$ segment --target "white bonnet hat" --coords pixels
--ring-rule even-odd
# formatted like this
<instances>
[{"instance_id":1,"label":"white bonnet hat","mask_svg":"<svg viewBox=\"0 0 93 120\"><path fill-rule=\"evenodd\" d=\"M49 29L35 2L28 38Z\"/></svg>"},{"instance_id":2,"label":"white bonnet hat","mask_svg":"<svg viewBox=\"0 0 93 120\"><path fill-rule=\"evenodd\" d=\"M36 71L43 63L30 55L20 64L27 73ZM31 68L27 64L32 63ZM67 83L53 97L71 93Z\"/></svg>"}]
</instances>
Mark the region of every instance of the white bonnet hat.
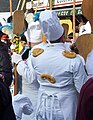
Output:
<instances>
[{"instance_id":1,"label":"white bonnet hat","mask_svg":"<svg viewBox=\"0 0 93 120\"><path fill-rule=\"evenodd\" d=\"M39 21L35 21L37 22L30 22L28 26L27 33L26 31L25 35L27 39L27 41L34 43L37 43L42 41L42 34Z\"/></svg>"},{"instance_id":2,"label":"white bonnet hat","mask_svg":"<svg viewBox=\"0 0 93 120\"><path fill-rule=\"evenodd\" d=\"M56 12L51 10L44 10L46 11L42 11L40 14L39 20L40 20L41 29L44 34L49 41L54 41L58 39L63 35L64 31L63 27L62 26L59 21L59 17L58 19Z\"/></svg>"}]
</instances>

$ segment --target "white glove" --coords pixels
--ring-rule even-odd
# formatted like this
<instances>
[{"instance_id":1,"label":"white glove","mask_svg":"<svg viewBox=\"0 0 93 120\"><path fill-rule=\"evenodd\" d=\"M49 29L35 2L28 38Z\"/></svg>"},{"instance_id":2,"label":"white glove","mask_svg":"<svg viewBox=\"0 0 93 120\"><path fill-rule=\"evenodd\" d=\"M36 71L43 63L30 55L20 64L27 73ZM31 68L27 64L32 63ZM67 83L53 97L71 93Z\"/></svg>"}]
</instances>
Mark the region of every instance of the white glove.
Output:
<instances>
[{"instance_id":1,"label":"white glove","mask_svg":"<svg viewBox=\"0 0 93 120\"><path fill-rule=\"evenodd\" d=\"M16 119L20 118L20 120L21 120L22 116L22 112L23 113L27 115L28 115L32 114L33 110L33 106L32 103L29 98L22 94L18 94L14 96L12 100L14 101L12 101L13 105L14 111L16 115L16 117L19 117Z\"/></svg>"},{"instance_id":2,"label":"white glove","mask_svg":"<svg viewBox=\"0 0 93 120\"><path fill-rule=\"evenodd\" d=\"M22 61L21 55L15 53L11 56L12 60L12 63L16 63L17 64L21 61Z\"/></svg>"}]
</instances>

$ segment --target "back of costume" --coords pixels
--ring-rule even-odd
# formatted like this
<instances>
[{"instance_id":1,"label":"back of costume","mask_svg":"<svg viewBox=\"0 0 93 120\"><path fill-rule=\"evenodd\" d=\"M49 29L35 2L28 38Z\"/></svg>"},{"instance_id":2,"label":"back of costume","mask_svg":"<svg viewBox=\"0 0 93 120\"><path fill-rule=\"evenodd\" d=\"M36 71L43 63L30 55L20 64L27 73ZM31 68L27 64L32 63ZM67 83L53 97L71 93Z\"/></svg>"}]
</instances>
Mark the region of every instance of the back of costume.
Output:
<instances>
[{"instance_id":1,"label":"back of costume","mask_svg":"<svg viewBox=\"0 0 93 120\"><path fill-rule=\"evenodd\" d=\"M75 120L76 111L77 107L77 103L78 97L80 90L86 79L86 74L81 60L80 57L76 56L76 58L68 58L63 55L63 51L65 50L64 45L63 43L57 43L59 44L55 44L51 45L47 44L46 47L42 47L41 49L45 50L39 55L34 57L33 54L30 62L31 62L34 69L36 73L38 82L40 83L39 94L38 105L37 114L36 116L37 120ZM40 48L40 47L38 44L38 48ZM53 78L52 80L50 79ZM33 50L34 52L34 49Z\"/></svg>"},{"instance_id":2,"label":"back of costume","mask_svg":"<svg viewBox=\"0 0 93 120\"><path fill-rule=\"evenodd\" d=\"M77 105L78 97L80 90L82 86L85 82L87 78L83 63L82 62L81 58L75 54L75 56L71 58L72 54L68 59L68 56L65 56L66 49L65 48L63 36L64 36L64 31L62 26L59 22L57 15L54 11L50 10L46 10L42 12L41 11L40 18L42 18L38 20L40 20L41 28L42 31L46 37L48 42L48 44L44 45L39 44L37 48L33 48L31 56L24 62L22 61L18 64L17 69L17 70L25 79L34 81L33 76L35 72L36 76L36 80L40 83L38 98L38 102L36 116L36 120L75 120L76 114Z\"/></svg>"}]
</instances>

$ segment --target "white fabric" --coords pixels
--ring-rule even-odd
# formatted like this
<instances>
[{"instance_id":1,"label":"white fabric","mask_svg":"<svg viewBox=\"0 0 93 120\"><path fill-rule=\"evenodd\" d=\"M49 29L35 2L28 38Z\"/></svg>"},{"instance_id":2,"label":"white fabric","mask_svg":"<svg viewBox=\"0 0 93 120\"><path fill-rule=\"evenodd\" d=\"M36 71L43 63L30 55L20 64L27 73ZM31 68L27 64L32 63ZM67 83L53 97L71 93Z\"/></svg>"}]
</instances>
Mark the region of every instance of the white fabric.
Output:
<instances>
[{"instance_id":1,"label":"white fabric","mask_svg":"<svg viewBox=\"0 0 93 120\"><path fill-rule=\"evenodd\" d=\"M37 78L38 81L40 85L39 94L38 104L39 106L41 102L40 99L43 93L50 95L57 95L59 100L61 104L61 108L62 114L64 119L69 120L75 120L75 116L77 104L78 92L80 92L82 85L86 82L87 78L87 76L85 72L83 64L80 57L77 56L77 57L73 59L67 58L62 54L63 50L65 50L64 44L62 43L59 43L51 45L47 44L44 46L38 45L38 48L40 48L44 49L44 52L40 55L37 57L30 56L29 61L28 59L25 63L21 62L18 65L17 69L22 75L21 71L23 72L24 70L24 75L26 78L27 79L31 79L32 74L30 66L32 63L33 70L35 71ZM52 76L56 79L56 83L54 84L52 84L46 80L42 80L39 75L43 73L46 73L51 75ZM42 86L46 86L45 87L49 86L50 89L42 89L41 85ZM62 89L59 91L60 87ZM25 64L25 67L21 67L24 66ZM52 111L52 108L51 109Z\"/></svg>"},{"instance_id":2,"label":"white fabric","mask_svg":"<svg viewBox=\"0 0 93 120\"><path fill-rule=\"evenodd\" d=\"M66 42L64 43L65 45L65 49L71 51L70 46L73 44L70 42Z\"/></svg>"},{"instance_id":3,"label":"white fabric","mask_svg":"<svg viewBox=\"0 0 93 120\"><path fill-rule=\"evenodd\" d=\"M75 87L69 86L65 88L67 89L63 88L56 88L50 87L40 86L39 93L39 99L38 103L37 116L41 116L39 115L43 116L44 120L47 116L47 120L75 120L76 109L77 107L78 94L74 88ZM54 96L56 96L57 100L58 101L55 101ZM44 98L44 95L47 95L47 98ZM51 96L51 98L49 101L49 97ZM50 115L52 117L49 117L49 113Z\"/></svg>"},{"instance_id":4,"label":"white fabric","mask_svg":"<svg viewBox=\"0 0 93 120\"><path fill-rule=\"evenodd\" d=\"M85 66L85 61L83 57L81 55L77 54L77 57L78 55L81 59L84 66Z\"/></svg>"},{"instance_id":5,"label":"white fabric","mask_svg":"<svg viewBox=\"0 0 93 120\"><path fill-rule=\"evenodd\" d=\"M38 74L37 78L40 83L40 84L45 85L51 86L51 83L47 82L48 81L43 81L41 80L39 75L43 73L47 73L50 74L55 77L58 81L57 83L53 84L52 85L52 86L63 87L65 83L63 82L66 82L64 78L64 73L67 76L68 73L67 74L65 72L66 71L75 72L72 76L77 78L73 78L77 81L77 80L82 78L81 82L82 84L78 86L79 85L75 84L78 91L79 92L84 81L86 77L86 74L84 69L83 64L81 61L81 58L77 56L77 57L73 59L69 59L63 56L62 53L64 49L65 51L64 44L62 43L56 43L58 44L49 45L47 44L45 48L42 48L46 51L40 55L41 56L35 58L31 56L31 61L27 61L30 62L32 62L33 65L36 73ZM72 80L73 79L68 77L66 78L69 79L70 84ZM77 71L78 75L79 76L75 76ZM62 75L62 78L59 76L57 75ZM79 66L81 69L78 70ZM63 80L61 79L63 78ZM38 46L39 48L39 45ZM45 57L46 56L48 57ZM63 63L65 64L62 64Z\"/></svg>"},{"instance_id":6,"label":"white fabric","mask_svg":"<svg viewBox=\"0 0 93 120\"><path fill-rule=\"evenodd\" d=\"M17 54L16 55L15 51L11 57L12 59L12 63L16 63L17 64L22 60L21 55Z\"/></svg>"},{"instance_id":7,"label":"white fabric","mask_svg":"<svg viewBox=\"0 0 93 120\"><path fill-rule=\"evenodd\" d=\"M39 21L35 21L37 22L31 22L28 24L28 28L26 32L25 33L26 37L28 41L33 43L37 43L42 41L42 35Z\"/></svg>"},{"instance_id":8,"label":"white fabric","mask_svg":"<svg viewBox=\"0 0 93 120\"><path fill-rule=\"evenodd\" d=\"M27 82L23 77L22 80L22 93L30 99L33 105L33 113L30 115L24 115L23 113L22 120L35 120L35 114L37 106L38 95L38 91L39 85L37 81L35 80L32 84Z\"/></svg>"},{"instance_id":9,"label":"white fabric","mask_svg":"<svg viewBox=\"0 0 93 120\"><path fill-rule=\"evenodd\" d=\"M31 22L35 21L34 20L33 17L34 19L34 14L33 13L29 13L27 14L26 15L26 20L28 24Z\"/></svg>"},{"instance_id":10,"label":"white fabric","mask_svg":"<svg viewBox=\"0 0 93 120\"><path fill-rule=\"evenodd\" d=\"M12 44L10 47L11 50L16 48L16 44Z\"/></svg>"},{"instance_id":11,"label":"white fabric","mask_svg":"<svg viewBox=\"0 0 93 120\"><path fill-rule=\"evenodd\" d=\"M89 76L91 76L92 75L93 77L93 49L88 55L86 61L86 69Z\"/></svg>"},{"instance_id":12,"label":"white fabric","mask_svg":"<svg viewBox=\"0 0 93 120\"><path fill-rule=\"evenodd\" d=\"M2 26L7 25L6 19L5 21L4 19L0 17L0 21L2 25Z\"/></svg>"},{"instance_id":13,"label":"white fabric","mask_svg":"<svg viewBox=\"0 0 93 120\"><path fill-rule=\"evenodd\" d=\"M79 35L80 36L84 34L91 34L91 26L89 22L89 21L84 25L83 24L80 28Z\"/></svg>"},{"instance_id":14,"label":"white fabric","mask_svg":"<svg viewBox=\"0 0 93 120\"><path fill-rule=\"evenodd\" d=\"M42 11L40 14L39 21L40 19L41 29L42 31L46 37L49 41L54 41L60 38L63 34L64 30L62 26L59 21L59 20L55 11L49 10L44 10L46 11Z\"/></svg>"},{"instance_id":15,"label":"white fabric","mask_svg":"<svg viewBox=\"0 0 93 120\"><path fill-rule=\"evenodd\" d=\"M21 61L18 66L18 68L17 66L18 72L21 76L22 74L22 92L25 96L29 97L29 98L31 101L33 105L33 108L34 110L32 114L28 116L23 114L22 120L35 120L36 109L37 107L38 93L39 84L36 79L36 74L33 68L31 63L29 64L30 68L29 70L28 69L28 73L30 73L30 70L29 72L30 69L32 74L28 74L27 75L27 71L25 72L26 67L27 69L27 65L25 61ZM46 46L46 43L41 43L40 46ZM29 57L27 61L30 61L32 59L30 58ZM33 47L35 48L39 46L37 45L35 46Z\"/></svg>"},{"instance_id":16,"label":"white fabric","mask_svg":"<svg viewBox=\"0 0 93 120\"><path fill-rule=\"evenodd\" d=\"M33 112L33 108L32 103L29 98L22 94L17 94L17 95L13 97L13 106L16 117L17 118L21 120L22 116L22 113L27 114L25 115L29 115Z\"/></svg>"}]
</instances>

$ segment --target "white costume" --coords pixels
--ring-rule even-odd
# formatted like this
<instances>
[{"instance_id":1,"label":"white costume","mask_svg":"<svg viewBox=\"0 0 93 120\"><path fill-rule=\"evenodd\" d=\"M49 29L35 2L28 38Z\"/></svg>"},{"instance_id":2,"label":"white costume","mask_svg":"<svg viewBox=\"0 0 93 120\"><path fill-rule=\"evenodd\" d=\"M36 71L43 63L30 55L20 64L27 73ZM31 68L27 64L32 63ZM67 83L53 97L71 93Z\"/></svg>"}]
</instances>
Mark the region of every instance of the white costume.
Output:
<instances>
[{"instance_id":1,"label":"white costume","mask_svg":"<svg viewBox=\"0 0 93 120\"><path fill-rule=\"evenodd\" d=\"M21 73L23 72L27 79L27 75L28 77L32 76L30 75L32 70L28 67L32 63L36 73L37 73L37 80L39 81L40 85L40 98L43 93L44 93L49 96L51 95L55 96L54 95L58 97L60 102L62 113L64 119L61 120L75 120L75 116L76 108L77 104L78 92L80 92L80 90L86 79L86 76L83 65L80 58L78 57L77 57L73 59L69 59L63 56L62 53L64 49L63 44L56 44L53 46L47 46L44 53L39 56L35 58L33 56L28 62L27 60L26 64L22 62L21 61L18 65L18 69ZM51 75L56 79L56 83L54 84L49 83L47 80L43 81L40 77L40 73L41 75L42 73L46 73ZM24 67L23 70L25 71L20 71L22 68L23 65L25 68ZM43 106L38 106L42 109L40 110L45 109L41 107ZM27 63L27 66L26 67L25 66ZM74 113L73 111L74 109ZM52 118L51 120L53 120ZM57 51L59 52L56 52ZM46 56L48 57L45 57Z\"/></svg>"},{"instance_id":2,"label":"white costume","mask_svg":"<svg viewBox=\"0 0 93 120\"><path fill-rule=\"evenodd\" d=\"M62 54L65 49L64 44L65 43L56 43L52 44L48 44L44 46L40 45L38 45L38 48L42 48L44 50L43 53L42 53L36 57L33 57L32 54L26 62L23 61L19 62L18 66L17 67L17 71L27 79L29 80L30 79L31 80L33 76L33 71L35 71L37 79L40 85L39 92L38 104L36 116L36 120L75 120L75 117L77 105L78 95L82 86L85 82L87 77L85 72L84 67L81 61L80 57L71 58L67 58ZM40 18L41 26L42 31L46 34L43 34L47 37L48 41L53 40L51 41L56 40L61 37L64 31L62 27L59 22L59 21L55 12L50 10L46 10L46 11L41 12ZM54 78L55 79L55 83L54 84L50 82L49 81L48 79L44 78L44 81L40 76L43 74L47 74L53 76L50 78ZM34 47L33 50L34 52ZM47 27L48 25L48 29Z\"/></svg>"},{"instance_id":3,"label":"white costume","mask_svg":"<svg viewBox=\"0 0 93 120\"><path fill-rule=\"evenodd\" d=\"M34 109L32 114L28 116L27 115L23 115L22 120L27 120L25 119L31 120L35 120L35 113L37 106L38 91L39 85L36 79L35 71L33 69L33 74L31 80L28 75L28 77L24 77L24 73L20 74L22 73L19 74L22 75L22 94L23 94L29 98L30 98L31 101L33 105L33 109ZM35 22L30 22L28 25L28 27L26 35L27 39L32 43L37 43L42 42L42 35L39 22L37 21ZM45 46L45 43L41 43L41 46ZM29 57L27 61L30 59ZM31 65L28 66L31 67ZM33 80L33 84L32 82Z\"/></svg>"},{"instance_id":4,"label":"white costume","mask_svg":"<svg viewBox=\"0 0 93 120\"><path fill-rule=\"evenodd\" d=\"M29 98L30 98L31 101L33 105L33 113L31 115L27 116L28 115L23 115L23 119L22 120L28 119L29 120L35 120L35 114L37 106L38 92L39 87L39 83L37 81L35 71L33 69L31 63L29 66L31 69L32 75L31 79L29 76L30 75L28 75L24 77L24 73L21 74L20 72L19 74L23 75L22 76L22 80L23 78L22 83L22 93ZM41 43L40 46L45 46L46 44L45 43ZM31 58L30 57L26 60L29 61ZM36 47L35 45L34 49Z\"/></svg>"},{"instance_id":5,"label":"white costume","mask_svg":"<svg viewBox=\"0 0 93 120\"><path fill-rule=\"evenodd\" d=\"M35 120L35 110L37 105L38 91L39 85L37 81L36 82L36 78L32 84L31 85L30 79L28 82L26 78L25 80L23 76L22 78L22 94L23 94L31 100L33 107L33 113L32 114L27 116L26 114L23 114L22 120L27 120L25 119L31 120L29 119L34 120ZM34 73L33 77L33 79L35 75Z\"/></svg>"}]
</instances>

